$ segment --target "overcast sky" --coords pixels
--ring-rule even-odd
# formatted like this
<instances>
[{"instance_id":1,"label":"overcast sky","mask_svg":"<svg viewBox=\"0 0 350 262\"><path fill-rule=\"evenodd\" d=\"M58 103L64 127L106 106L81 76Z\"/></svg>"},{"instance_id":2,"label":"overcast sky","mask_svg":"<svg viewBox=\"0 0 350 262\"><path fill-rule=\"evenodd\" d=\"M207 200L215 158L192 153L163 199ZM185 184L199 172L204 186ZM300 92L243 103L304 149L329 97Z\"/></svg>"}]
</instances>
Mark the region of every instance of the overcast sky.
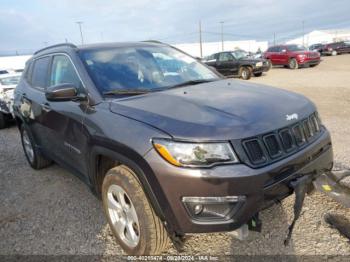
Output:
<instances>
[{"instance_id":1,"label":"overcast sky","mask_svg":"<svg viewBox=\"0 0 350 262\"><path fill-rule=\"evenodd\" d=\"M296 0L292 1L280 0L250 0L246 1L236 0L164 0L160 1L152 0L42 0L0 0L0 52L17 50L21 52L34 50L48 44L63 42L67 40L80 45L80 34L76 21L83 21L83 33L86 43L113 41L127 41L155 39L171 43L185 43L198 41L198 20L202 21L203 41L220 41L220 21L224 21L224 32L226 40L252 39L272 41L274 32L277 39L282 40L300 35L302 31L302 21L305 20L305 33L317 29L350 28L350 0Z\"/></svg>"}]
</instances>

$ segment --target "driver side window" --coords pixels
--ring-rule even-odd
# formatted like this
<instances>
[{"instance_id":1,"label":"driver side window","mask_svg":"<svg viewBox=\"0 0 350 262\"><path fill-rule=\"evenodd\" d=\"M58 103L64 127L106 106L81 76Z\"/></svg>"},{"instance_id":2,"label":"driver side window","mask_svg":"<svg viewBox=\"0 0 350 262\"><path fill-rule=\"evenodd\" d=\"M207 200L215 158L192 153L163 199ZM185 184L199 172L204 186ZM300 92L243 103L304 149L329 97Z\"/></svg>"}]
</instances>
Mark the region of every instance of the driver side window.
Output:
<instances>
[{"instance_id":1,"label":"driver side window","mask_svg":"<svg viewBox=\"0 0 350 262\"><path fill-rule=\"evenodd\" d=\"M82 84L73 65L68 57L64 55L55 55L53 59L50 80L50 86L52 86L62 84L71 84L75 86L79 91L82 91Z\"/></svg>"},{"instance_id":2,"label":"driver side window","mask_svg":"<svg viewBox=\"0 0 350 262\"><path fill-rule=\"evenodd\" d=\"M219 57L219 61L222 62L232 61L233 60L233 56L229 53L220 53Z\"/></svg>"}]
</instances>

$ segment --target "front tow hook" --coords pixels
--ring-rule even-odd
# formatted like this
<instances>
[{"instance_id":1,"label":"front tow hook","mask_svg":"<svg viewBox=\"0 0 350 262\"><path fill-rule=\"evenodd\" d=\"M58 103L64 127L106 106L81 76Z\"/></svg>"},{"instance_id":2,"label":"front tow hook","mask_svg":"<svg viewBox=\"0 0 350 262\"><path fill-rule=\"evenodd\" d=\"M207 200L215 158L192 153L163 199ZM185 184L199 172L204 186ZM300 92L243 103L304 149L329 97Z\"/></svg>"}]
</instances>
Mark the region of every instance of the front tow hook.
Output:
<instances>
[{"instance_id":1,"label":"front tow hook","mask_svg":"<svg viewBox=\"0 0 350 262\"><path fill-rule=\"evenodd\" d=\"M284 242L284 244L286 247L289 243L296 221L299 219L302 209L306 193L310 190L310 186L312 186L312 182L315 178L316 173L309 173L311 174L306 174L290 182L289 186L293 189L295 194L294 211L294 217L292 222L288 228L288 233L286 238Z\"/></svg>"}]
</instances>

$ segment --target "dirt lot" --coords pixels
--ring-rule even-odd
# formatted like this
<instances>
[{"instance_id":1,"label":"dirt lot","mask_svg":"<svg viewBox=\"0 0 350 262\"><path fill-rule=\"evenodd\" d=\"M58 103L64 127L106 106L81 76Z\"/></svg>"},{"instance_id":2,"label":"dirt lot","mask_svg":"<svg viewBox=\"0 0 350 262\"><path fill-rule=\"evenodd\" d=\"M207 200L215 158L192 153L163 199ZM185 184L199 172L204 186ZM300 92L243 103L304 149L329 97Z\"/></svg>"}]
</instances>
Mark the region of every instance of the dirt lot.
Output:
<instances>
[{"instance_id":1,"label":"dirt lot","mask_svg":"<svg viewBox=\"0 0 350 262\"><path fill-rule=\"evenodd\" d=\"M20 144L18 132L14 126L0 131L0 254L91 254L104 255L121 254L121 249L116 245L104 218L100 202L94 197L82 182L57 165L41 171L33 171L26 162ZM290 245L284 248L283 241L287 231L287 227L292 218L293 196L261 214L264 223L262 234L252 233L247 240L242 242L231 237L227 234L207 234L191 236L186 245L184 254L211 254L215 255L230 254L288 254L311 255L319 254L330 255L345 254L350 255L350 243L334 230L329 228L323 221L323 215L329 211L346 215L350 220L350 212L325 196L318 193L306 198L303 214L296 226ZM328 57L317 67L291 71L284 68L274 68L268 74L250 81L279 87L304 94L314 101L318 107L323 121L332 133L336 164L337 166L350 167L350 63L350 54L334 57ZM169 253L176 254L175 250L170 248Z\"/></svg>"}]
</instances>

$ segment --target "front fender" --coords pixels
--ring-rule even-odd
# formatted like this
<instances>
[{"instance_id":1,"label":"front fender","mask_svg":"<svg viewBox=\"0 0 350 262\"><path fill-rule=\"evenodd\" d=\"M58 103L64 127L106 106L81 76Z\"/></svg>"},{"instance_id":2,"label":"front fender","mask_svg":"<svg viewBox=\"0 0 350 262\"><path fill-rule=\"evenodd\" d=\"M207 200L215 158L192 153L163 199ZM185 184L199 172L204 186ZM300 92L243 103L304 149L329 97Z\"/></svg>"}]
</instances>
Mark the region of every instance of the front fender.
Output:
<instances>
[{"instance_id":1,"label":"front fender","mask_svg":"<svg viewBox=\"0 0 350 262\"><path fill-rule=\"evenodd\" d=\"M173 230L175 228L179 228L172 224L172 221L167 218L173 217L173 213L168 206L170 206L158 181L152 169L142 156L132 149L122 144L104 138L96 137L92 139L93 145L90 151L90 168L91 172L90 177L93 185L97 186L98 177L97 162L98 156L102 155L114 160L121 164L125 164L134 171L149 201L156 213L162 221L165 221L169 230ZM95 188L96 192L98 192L99 188Z\"/></svg>"}]
</instances>

